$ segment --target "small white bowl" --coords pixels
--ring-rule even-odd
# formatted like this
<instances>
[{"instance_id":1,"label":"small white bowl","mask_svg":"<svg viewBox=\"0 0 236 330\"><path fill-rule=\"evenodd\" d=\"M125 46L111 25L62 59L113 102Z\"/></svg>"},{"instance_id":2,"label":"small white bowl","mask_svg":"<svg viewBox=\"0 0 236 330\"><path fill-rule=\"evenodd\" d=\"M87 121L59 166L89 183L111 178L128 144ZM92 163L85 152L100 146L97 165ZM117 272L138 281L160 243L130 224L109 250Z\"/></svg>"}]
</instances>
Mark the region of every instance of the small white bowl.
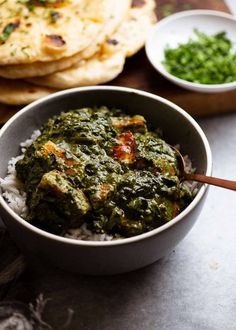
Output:
<instances>
[{"instance_id":1,"label":"small white bowl","mask_svg":"<svg viewBox=\"0 0 236 330\"><path fill-rule=\"evenodd\" d=\"M181 43L186 43L190 38L195 39L196 37L193 29L197 29L200 31L209 35L215 34L219 32L225 31L228 38L236 45L236 20L232 15L218 11L206 10L191 10L177 13L169 16L163 19L152 28L146 42L146 53L149 60L155 69L167 79L180 86L187 89L200 92L211 93L223 92L236 89L236 81L222 84L207 84L193 83L179 78L167 72L163 64L165 48L168 46L172 48L176 47Z\"/></svg>"}]
</instances>

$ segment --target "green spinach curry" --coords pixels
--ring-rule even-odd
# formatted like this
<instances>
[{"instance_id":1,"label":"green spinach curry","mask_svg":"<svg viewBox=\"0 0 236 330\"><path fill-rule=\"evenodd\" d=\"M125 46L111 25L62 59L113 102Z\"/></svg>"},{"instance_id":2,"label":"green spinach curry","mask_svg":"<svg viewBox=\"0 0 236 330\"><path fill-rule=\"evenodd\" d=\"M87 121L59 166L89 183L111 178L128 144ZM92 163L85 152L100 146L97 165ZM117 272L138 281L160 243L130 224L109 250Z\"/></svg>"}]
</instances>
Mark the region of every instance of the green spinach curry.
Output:
<instances>
[{"instance_id":1,"label":"green spinach curry","mask_svg":"<svg viewBox=\"0 0 236 330\"><path fill-rule=\"evenodd\" d=\"M180 182L177 156L174 151L159 135L157 131L148 131L144 117L139 115L129 116L117 109L109 109L105 106L98 108L83 108L63 113L49 120L41 129L41 134L26 151L23 159L17 162L16 166L17 176L23 183L27 196L27 204L29 211L27 220L36 226L47 231L60 235L64 235L68 229L77 228L86 223L88 229L95 233L102 233L127 237L137 235L151 230L169 221L188 205L193 197L190 191Z\"/></svg>"}]
</instances>

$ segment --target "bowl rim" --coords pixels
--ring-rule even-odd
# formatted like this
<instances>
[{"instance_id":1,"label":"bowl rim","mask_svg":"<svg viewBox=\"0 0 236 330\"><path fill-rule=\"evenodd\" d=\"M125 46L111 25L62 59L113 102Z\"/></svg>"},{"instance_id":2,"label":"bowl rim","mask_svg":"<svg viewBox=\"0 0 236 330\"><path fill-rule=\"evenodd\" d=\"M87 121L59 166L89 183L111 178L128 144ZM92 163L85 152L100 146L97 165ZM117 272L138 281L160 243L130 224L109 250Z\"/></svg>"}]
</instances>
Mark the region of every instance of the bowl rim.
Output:
<instances>
[{"instance_id":1,"label":"bowl rim","mask_svg":"<svg viewBox=\"0 0 236 330\"><path fill-rule=\"evenodd\" d=\"M191 82L180 78L168 72L162 64L158 62L153 61L153 57L152 55L153 51L153 47L151 47L152 42L153 38L158 31L160 29L164 26L170 23L185 17L198 16L200 15L205 16L219 17L228 19L236 23L236 17L232 14L220 11L215 10L201 9L194 9L192 10L187 10L178 12L168 16L162 19L158 22L151 28L145 44L145 49L146 55L153 67L167 79L179 85L188 89L193 89L195 88L200 91L208 90L210 92L219 91L223 89L228 90L236 88L236 80L232 82L227 83L215 84L206 84Z\"/></svg>"},{"instance_id":2,"label":"bowl rim","mask_svg":"<svg viewBox=\"0 0 236 330\"><path fill-rule=\"evenodd\" d=\"M132 237L108 241L86 241L64 237L49 233L31 224L15 213L10 207L7 202L0 193L0 206L16 221L23 227L37 235L57 241L59 243L77 245L75 246L94 247L92 246L101 247L109 247L134 243L142 240L151 238L173 226L182 219L196 207L205 194L208 187L208 184L203 184L200 188L197 194L191 203L177 216L165 224L148 232L138 235ZM186 118L196 130L201 138L205 149L207 162L206 175L211 175L212 169L212 155L209 143L205 134L198 123L184 110L180 107L172 102L160 96L144 91L128 87L112 86L102 85L104 86L94 86L78 87L57 92L41 98L25 106L9 119L0 130L0 139L11 124L17 120L21 115L30 110L39 104L44 103L65 95L86 91L105 90L119 92L130 93L154 99L172 108Z\"/></svg>"}]
</instances>

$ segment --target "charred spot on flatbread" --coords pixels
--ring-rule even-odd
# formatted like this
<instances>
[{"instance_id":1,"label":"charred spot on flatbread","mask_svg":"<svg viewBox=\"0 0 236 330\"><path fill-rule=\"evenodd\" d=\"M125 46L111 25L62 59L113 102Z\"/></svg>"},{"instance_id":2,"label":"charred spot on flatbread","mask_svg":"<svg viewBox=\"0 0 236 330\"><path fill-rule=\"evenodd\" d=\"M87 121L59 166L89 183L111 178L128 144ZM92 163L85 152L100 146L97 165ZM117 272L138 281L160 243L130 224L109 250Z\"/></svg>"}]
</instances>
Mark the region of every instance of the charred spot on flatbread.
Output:
<instances>
[{"instance_id":1,"label":"charred spot on flatbread","mask_svg":"<svg viewBox=\"0 0 236 330\"><path fill-rule=\"evenodd\" d=\"M66 41L61 37L63 36L53 34L51 35L45 35L45 41L50 45L54 47L61 47L65 45L66 43Z\"/></svg>"},{"instance_id":2,"label":"charred spot on flatbread","mask_svg":"<svg viewBox=\"0 0 236 330\"><path fill-rule=\"evenodd\" d=\"M62 37L61 35L52 34L50 35L45 35L44 37L43 46L46 51L51 52L57 52L63 50L66 46L66 42Z\"/></svg>"},{"instance_id":3,"label":"charred spot on flatbread","mask_svg":"<svg viewBox=\"0 0 236 330\"><path fill-rule=\"evenodd\" d=\"M111 45L115 46L118 45L119 41L116 39L108 39L106 42Z\"/></svg>"},{"instance_id":4,"label":"charred spot on flatbread","mask_svg":"<svg viewBox=\"0 0 236 330\"><path fill-rule=\"evenodd\" d=\"M134 8L138 8L143 7L146 3L146 1L144 0L132 0L132 2L131 7Z\"/></svg>"}]
</instances>

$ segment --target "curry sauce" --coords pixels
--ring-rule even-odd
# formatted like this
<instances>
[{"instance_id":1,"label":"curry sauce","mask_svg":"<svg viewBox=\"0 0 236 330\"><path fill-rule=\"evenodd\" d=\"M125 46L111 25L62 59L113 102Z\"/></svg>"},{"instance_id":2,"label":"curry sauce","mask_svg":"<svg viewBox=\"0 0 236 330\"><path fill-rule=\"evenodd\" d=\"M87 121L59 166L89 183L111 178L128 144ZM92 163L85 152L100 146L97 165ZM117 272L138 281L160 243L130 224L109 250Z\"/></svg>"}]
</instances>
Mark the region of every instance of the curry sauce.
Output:
<instances>
[{"instance_id":1,"label":"curry sauce","mask_svg":"<svg viewBox=\"0 0 236 330\"><path fill-rule=\"evenodd\" d=\"M189 204L193 197L189 189L180 182L177 156L174 150L162 139L157 131L148 129L145 118L139 115L129 116L118 109L109 109L105 106L97 108L82 108L66 112L52 118L41 128L41 134L26 151L23 159L19 160L16 165L17 176L22 182L27 195L28 216L27 220L36 226L47 231L63 236L68 229L77 228L86 223L88 228L95 233L103 233L128 237L140 234L151 230L171 220Z\"/></svg>"}]
</instances>

